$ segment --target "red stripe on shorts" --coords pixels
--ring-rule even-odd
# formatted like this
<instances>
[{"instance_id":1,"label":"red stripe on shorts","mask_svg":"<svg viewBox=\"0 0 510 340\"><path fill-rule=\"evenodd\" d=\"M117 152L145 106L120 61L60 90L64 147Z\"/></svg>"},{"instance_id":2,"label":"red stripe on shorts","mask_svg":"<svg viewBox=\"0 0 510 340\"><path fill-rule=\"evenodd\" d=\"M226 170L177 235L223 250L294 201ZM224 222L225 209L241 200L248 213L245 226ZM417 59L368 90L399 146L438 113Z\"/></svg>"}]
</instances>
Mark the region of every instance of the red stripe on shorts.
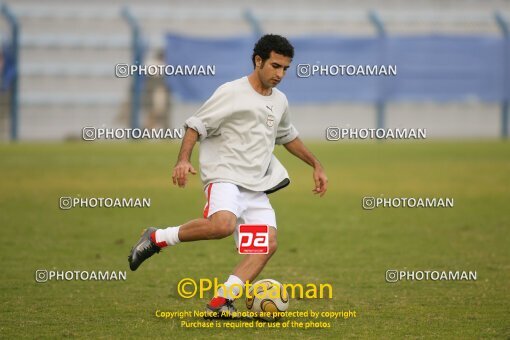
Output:
<instances>
[{"instance_id":1,"label":"red stripe on shorts","mask_svg":"<svg viewBox=\"0 0 510 340\"><path fill-rule=\"evenodd\" d=\"M212 183L208 185L207 202L205 209L204 207L203 217L206 218L208 217L210 203L210 199L211 191L213 183Z\"/></svg>"}]
</instances>

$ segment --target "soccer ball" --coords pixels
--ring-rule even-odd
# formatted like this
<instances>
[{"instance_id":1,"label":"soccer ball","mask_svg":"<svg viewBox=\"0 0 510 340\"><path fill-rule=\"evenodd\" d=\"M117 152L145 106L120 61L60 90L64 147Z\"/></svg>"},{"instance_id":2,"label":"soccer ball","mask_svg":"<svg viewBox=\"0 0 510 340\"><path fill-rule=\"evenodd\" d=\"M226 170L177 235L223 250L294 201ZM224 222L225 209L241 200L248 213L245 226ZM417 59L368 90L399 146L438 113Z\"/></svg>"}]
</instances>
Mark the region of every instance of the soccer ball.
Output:
<instances>
[{"instance_id":1,"label":"soccer ball","mask_svg":"<svg viewBox=\"0 0 510 340\"><path fill-rule=\"evenodd\" d=\"M281 317L277 315L271 316L266 313L283 312L289 308L289 297L283 285L277 281L272 279L263 279L252 284L246 297L246 305L248 310L257 314L259 318L268 321L276 321Z\"/></svg>"}]
</instances>

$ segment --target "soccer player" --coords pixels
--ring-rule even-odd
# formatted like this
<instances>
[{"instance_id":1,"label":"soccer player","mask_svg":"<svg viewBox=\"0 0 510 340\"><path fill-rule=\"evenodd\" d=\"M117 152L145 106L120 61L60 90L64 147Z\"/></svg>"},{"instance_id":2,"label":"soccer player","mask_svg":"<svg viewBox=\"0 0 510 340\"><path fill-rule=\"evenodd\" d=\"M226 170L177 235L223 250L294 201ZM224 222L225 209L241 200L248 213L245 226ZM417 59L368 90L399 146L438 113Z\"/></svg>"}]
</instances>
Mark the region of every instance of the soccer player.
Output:
<instances>
[{"instance_id":1,"label":"soccer player","mask_svg":"<svg viewBox=\"0 0 510 340\"><path fill-rule=\"evenodd\" d=\"M287 98L276 87L284 77L294 55L294 48L285 37L270 34L262 37L255 45L252 57L254 71L248 76L221 85L196 113L185 122L186 130L172 177L174 184L182 188L186 186L189 173L197 174L190 160L195 143L200 140L199 164L207 202L202 218L164 229L148 228L132 249L128 258L131 270L136 270L142 262L165 247L198 240L220 239L233 235L239 248L238 232L234 232L240 224L269 225L269 254L251 254L245 255L219 290L206 307L206 311L230 315L235 312L232 296L237 296L247 281L253 282L277 249L277 227L275 214L267 195L285 187L290 183L287 171L272 153L276 144L284 145L288 151L313 167L314 193L322 197L326 193L328 180L322 166L315 156L308 150L298 136L298 132L291 123Z\"/></svg>"}]
</instances>

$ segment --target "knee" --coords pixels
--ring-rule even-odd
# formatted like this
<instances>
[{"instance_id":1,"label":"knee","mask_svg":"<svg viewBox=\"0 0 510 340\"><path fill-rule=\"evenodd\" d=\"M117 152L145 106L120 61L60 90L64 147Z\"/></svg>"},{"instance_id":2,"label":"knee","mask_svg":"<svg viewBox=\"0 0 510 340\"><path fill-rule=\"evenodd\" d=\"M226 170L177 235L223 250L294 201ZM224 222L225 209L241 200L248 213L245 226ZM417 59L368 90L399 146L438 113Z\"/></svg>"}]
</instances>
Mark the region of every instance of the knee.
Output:
<instances>
[{"instance_id":1,"label":"knee","mask_svg":"<svg viewBox=\"0 0 510 340\"><path fill-rule=\"evenodd\" d=\"M275 253L278 247L278 244L276 238L270 238L269 243L269 250L268 255L271 256Z\"/></svg>"},{"instance_id":2,"label":"knee","mask_svg":"<svg viewBox=\"0 0 510 340\"><path fill-rule=\"evenodd\" d=\"M213 223L211 229L210 227L209 239L221 239L229 236L234 232L235 228L235 224L231 223L227 221L217 221Z\"/></svg>"}]
</instances>

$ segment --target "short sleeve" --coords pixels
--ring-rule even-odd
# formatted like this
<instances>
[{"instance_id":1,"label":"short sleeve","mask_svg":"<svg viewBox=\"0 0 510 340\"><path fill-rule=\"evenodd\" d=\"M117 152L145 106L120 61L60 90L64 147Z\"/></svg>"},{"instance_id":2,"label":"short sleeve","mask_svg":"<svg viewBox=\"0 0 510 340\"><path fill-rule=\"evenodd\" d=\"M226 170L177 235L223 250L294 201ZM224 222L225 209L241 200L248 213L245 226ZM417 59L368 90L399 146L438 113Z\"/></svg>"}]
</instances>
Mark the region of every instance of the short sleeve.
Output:
<instances>
[{"instance_id":1,"label":"short sleeve","mask_svg":"<svg viewBox=\"0 0 510 340\"><path fill-rule=\"evenodd\" d=\"M276 139L275 143L280 145L288 143L292 141L297 138L299 134L295 127L292 125L289 111L288 104L287 102L286 108L279 125L277 131Z\"/></svg>"},{"instance_id":2,"label":"short sleeve","mask_svg":"<svg viewBox=\"0 0 510 340\"><path fill-rule=\"evenodd\" d=\"M213 94L200 108L193 116L186 120L184 127L187 128L191 128L198 132L200 141L204 140L207 136L216 134L217 133L222 121L232 113L233 107L233 96L231 87L229 83L227 83L219 87Z\"/></svg>"}]
</instances>

